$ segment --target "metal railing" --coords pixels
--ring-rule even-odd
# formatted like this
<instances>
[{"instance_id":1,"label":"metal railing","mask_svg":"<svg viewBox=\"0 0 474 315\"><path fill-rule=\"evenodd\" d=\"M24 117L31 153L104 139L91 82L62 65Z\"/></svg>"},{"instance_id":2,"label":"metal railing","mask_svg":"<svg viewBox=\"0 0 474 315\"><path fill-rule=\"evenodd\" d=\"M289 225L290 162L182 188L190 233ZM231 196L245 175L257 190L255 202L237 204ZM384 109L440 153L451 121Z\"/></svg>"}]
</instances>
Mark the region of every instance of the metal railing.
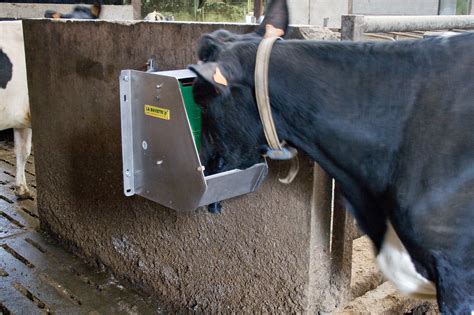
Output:
<instances>
[{"instance_id":1,"label":"metal railing","mask_svg":"<svg viewBox=\"0 0 474 315\"><path fill-rule=\"evenodd\" d=\"M366 35L374 37L373 33L388 33L399 36L404 32L447 30L458 30L474 29L474 15L452 16L374 16L352 15L343 15L341 23L341 40L361 41ZM408 35L402 34L405 36L416 38L415 34ZM375 34L375 36L384 36Z\"/></svg>"}]
</instances>

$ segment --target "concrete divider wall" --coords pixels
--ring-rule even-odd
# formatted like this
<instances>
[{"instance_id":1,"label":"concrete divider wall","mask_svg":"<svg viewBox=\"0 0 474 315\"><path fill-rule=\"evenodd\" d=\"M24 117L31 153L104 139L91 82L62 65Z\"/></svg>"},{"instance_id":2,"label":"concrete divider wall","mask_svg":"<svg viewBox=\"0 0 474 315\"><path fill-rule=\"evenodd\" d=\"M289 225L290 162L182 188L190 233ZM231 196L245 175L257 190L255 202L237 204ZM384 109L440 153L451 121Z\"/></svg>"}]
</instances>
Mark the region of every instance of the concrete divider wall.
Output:
<instances>
[{"instance_id":1,"label":"concrete divider wall","mask_svg":"<svg viewBox=\"0 0 474 315\"><path fill-rule=\"evenodd\" d=\"M183 68L196 61L195 48L199 35L222 27L237 32L249 32L254 26L244 25L157 23L121 23L113 22L24 20L24 31L33 128L38 194L37 198L42 227L57 235L89 260L103 264L119 277L127 280L140 289L157 297L168 311L192 310L200 312L230 311L235 312L266 311L275 312L330 311L339 305L346 295L350 276L350 251L340 255L336 271L329 256L329 227L318 224L318 212L330 219L330 204L326 197L331 186L320 186L320 199L315 207L311 207L313 187L313 163L301 156L302 169L294 184L286 187L275 180L285 165L272 163L267 181L258 192L224 202L223 214L211 215L204 208L188 214L180 214L137 196L128 198L122 193L120 118L118 78L121 69L141 68L150 55L156 55L159 69L166 70ZM291 37L302 37L299 29L291 29ZM327 184L329 180L318 176Z\"/></svg>"}]
</instances>

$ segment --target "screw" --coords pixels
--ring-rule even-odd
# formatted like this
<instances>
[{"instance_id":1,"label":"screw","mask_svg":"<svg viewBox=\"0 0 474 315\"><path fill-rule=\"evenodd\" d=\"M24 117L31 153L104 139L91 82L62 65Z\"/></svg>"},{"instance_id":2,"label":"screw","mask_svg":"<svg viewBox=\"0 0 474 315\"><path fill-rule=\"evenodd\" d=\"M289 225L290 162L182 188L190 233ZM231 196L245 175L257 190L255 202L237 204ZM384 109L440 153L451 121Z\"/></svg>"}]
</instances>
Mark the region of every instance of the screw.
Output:
<instances>
[{"instance_id":1,"label":"screw","mask_svg":"<svg viewBox=\"0 0 474 315\"><path fill-rule=\"evenodd\" d=\"M163 164L163 160L159 160L155 163L158 165L159 165Z\"/></svg>"},{"instance_id":2,"label":"screw","mask_svg":"<svg viewBox=\"0 0 474 315\"><path fill-rule=\"evenodd\" d=\"M125 175L128 177L130 177L131 173L129 172L131 171L127 169L125 172Z\"/></svg>"},{"instance_id":3,"label":"screw","mask_svg":"<svg viewBox=\"0 0 474 315\"><path fill-rule=\"evenodd\" d=\"M160 84L156 85L156 87L157 89L161 89L163 85L164 84Z\"/></svg>"},{"instance_id":4,"label":"screw","mask_svg":"<svg viewBox=\"0 0 474 315\"><path fill-rule=\"evenodd\" d=\"M206 169L205 168L204 166L199 166L197 169L197 171L202 172Z\"/></svg>"},{"instance_id":5,"label":"screw","mask_svg":"<svg viewBox=\"0 0 474 315\"><path fill-rule=\"evenodd\" d=\"M129 77L126 75L124 76L123 77L123 81L129 82L127 81L129 81Z\"/></svg>"},{"instance_id":6,"label":"screw","mask_svg":"<svg viewBox=\"0 0 474 315\"><path fill-rule=\"evenodd\" d=\"M142 148L145 150L147 150L148 146L146 141L143 141L142 144Z\"/></svg>"}]
</instances>

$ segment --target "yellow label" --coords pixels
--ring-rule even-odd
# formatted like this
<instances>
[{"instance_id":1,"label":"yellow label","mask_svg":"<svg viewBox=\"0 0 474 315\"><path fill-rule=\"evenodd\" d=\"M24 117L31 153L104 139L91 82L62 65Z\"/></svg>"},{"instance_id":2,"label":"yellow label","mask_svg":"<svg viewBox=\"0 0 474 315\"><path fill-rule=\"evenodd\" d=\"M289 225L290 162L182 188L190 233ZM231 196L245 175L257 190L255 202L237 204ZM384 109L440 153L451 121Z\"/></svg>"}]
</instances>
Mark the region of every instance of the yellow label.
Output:
<instances>
[{"instance_id":1,"label":"yellow label","mask_svg":"<svg viewBox=\"0 0 474 315\"><path fill-rule=\"evenodd\" d=\"M145 115L151 116L157 118L163 119L166 120L170 120L170 110L149 105L145 105L144 107L144 111Z\"/></svg>"}]
</instances>

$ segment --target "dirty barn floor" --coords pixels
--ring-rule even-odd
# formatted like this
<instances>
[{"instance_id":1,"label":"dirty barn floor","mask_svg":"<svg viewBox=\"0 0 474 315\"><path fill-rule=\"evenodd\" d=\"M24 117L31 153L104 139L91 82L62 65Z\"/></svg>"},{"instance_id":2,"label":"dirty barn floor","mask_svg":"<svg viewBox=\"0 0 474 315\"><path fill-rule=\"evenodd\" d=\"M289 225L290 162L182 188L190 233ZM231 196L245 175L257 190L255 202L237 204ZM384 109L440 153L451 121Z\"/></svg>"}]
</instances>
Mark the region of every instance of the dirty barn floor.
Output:
<instances>
[{"instance_id":1,"label":"dirty barn floor","mask_svg":"<svg viewBox=\"0 0 474 315\"><path fill-rule=\"evenodd\" d=\"M18 201L11 187L14 183L15 167L15 158L11 142L0 141L0 314L107 314L153 314L160 313L159 308L132 291L125 288L111 276L87 265L78 258L69 253L47 236L38 231L39 225L38 216L34 199ZM36 192L34 162L32 156L27 163L27 180L30 187Z\"/></svg>"}]
</instances>

